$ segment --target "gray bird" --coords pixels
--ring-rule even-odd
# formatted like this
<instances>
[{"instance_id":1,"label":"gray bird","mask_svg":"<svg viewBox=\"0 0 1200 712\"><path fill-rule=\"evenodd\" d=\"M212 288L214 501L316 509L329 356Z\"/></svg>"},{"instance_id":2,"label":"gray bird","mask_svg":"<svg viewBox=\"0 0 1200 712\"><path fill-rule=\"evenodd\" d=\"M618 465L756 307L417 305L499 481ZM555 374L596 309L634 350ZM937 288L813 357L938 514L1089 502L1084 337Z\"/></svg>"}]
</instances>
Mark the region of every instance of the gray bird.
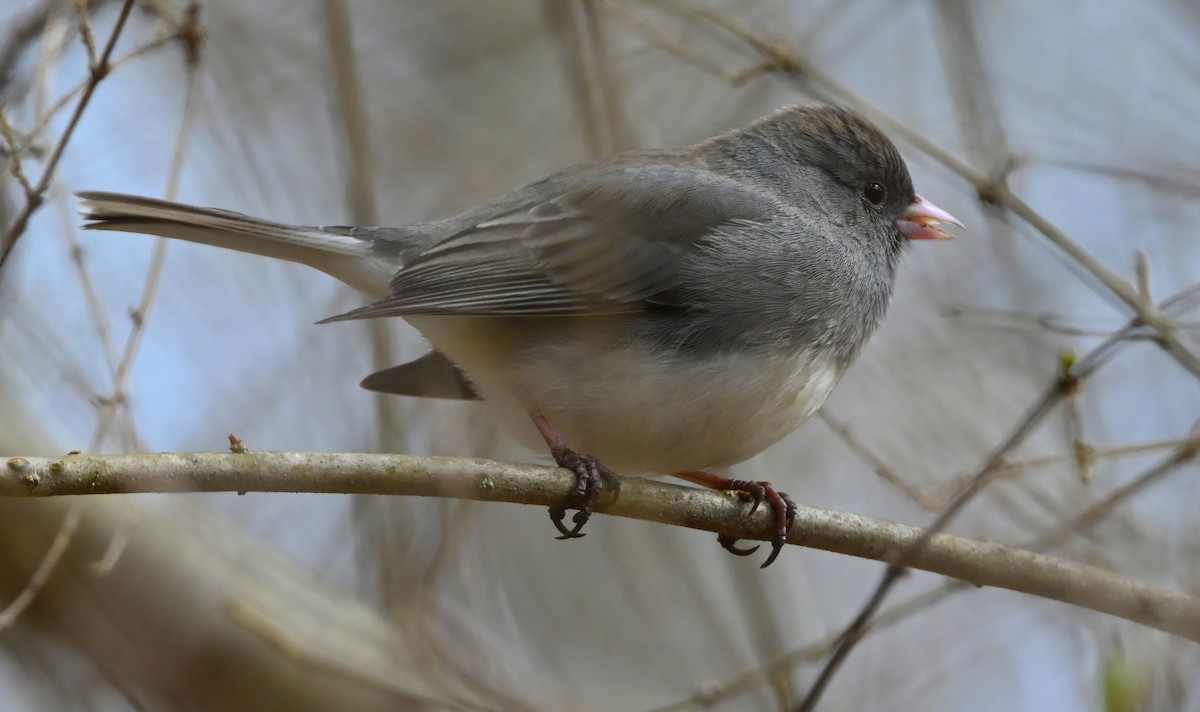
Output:
<instances>
[{"instance_id":1,"label":"gray bird","mask_svg":"<svg viewBox=\"0 0 1200 712\"><path fill-rule=\"evenodd\" d=\"M793 520L795 504L768 483L736 480L712 473L748 459L791 432L818 409L858 354L889 305L897 263L909 239L948 239L937 223L960 223L915 193L906 166L891 140L846 109L818 105L784 108L746 127L688 147L632 151L560 171L450 219L397 227L301 227L265 221L236 213L105 192L80 192L88 228L154 234L298 262L316 268L378 299L369 305L323 321L401 316L428 337L434 350L418 360L371 375L361 383L366 389L403 395L483 400L520 439L535 447L548 446L557 464L577 474L577 485L550 516L564 538L579 537L608 473L668 474L714 489L737 491L758 507L765 500L774 511L772 551L764 567L777 557ZM737 555L752 553L721 536L720 544ZM563 522L567 509L578 509L569 528Z\"/></svg>"}]
</instances>

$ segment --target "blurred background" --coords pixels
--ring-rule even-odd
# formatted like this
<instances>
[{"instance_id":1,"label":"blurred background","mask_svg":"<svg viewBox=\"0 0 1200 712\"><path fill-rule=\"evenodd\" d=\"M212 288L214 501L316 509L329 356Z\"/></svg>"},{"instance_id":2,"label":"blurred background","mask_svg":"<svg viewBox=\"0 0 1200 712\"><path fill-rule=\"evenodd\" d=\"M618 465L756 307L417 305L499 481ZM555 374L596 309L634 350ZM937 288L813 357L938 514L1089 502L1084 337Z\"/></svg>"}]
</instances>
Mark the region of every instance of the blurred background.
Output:
<instances>
[{"instance_id":1,"label":"blurred background","mask_svg":"<svg viewBox=\"0 0 1200 712\"><path fill-rule=\"evenodd\" d=\"M906 157L918 191L968 225L958 240L909 250L889 317L818 418L735 473L773 481L802 503L924 525L1057 377L1063 353L1085 353L1130 319L1129 309L1001 201L980 201L979 181L997 181L1125 280L1143 282L1157 302L1199 283L1200 9L1190 1L1069 3L860 0L630 1L208 0L194 25L182 3L137 1L113 53L116 69L98 85L38 208L0 269L0 454L224 450L231 432L253 450L383 451L541 460L511 444L472 404L377 398L356 386L372 370L421 355L424 341L402 322L312 324L366 299L301 266L137 235L80 233L71 190L96 189L150 194L302 224L396 224L445 217L565 165L628 148L689 143L731 129L787 103L835 99L881 120ZM882 564L790 547L769 570L721 552L710 534L597 516L582 541L558 542L542 509L448 500L249 493L0 501L0 665L0 710L256 709L789 710L811 685L834 635L848 623L882 573ZM878 622L831 684L823 710L1200 710L1200 652L1195 644L1131 623L1002 590L948 589L940 577L913 573L899 585ZM1151 340L1131 339L1008 458L1013 466L950 526L954 533L1023 545L1062 528L1045 550L1169 588L1200 594L1200 471L1194 461L1145 478L1198 425L1200 384ZM28 204L18 174L38 182L87 82L89 54L103 52L123 3L91 2L84 33L75 2L10 0L0 7L0 83L5 161L0 222L6 233ZM1200 312L1184 299L1170 313L1177 336L1195 352ZM1108 497L1112 505L1082 524L1074 519Z\"/></svg>"}]
</instances>

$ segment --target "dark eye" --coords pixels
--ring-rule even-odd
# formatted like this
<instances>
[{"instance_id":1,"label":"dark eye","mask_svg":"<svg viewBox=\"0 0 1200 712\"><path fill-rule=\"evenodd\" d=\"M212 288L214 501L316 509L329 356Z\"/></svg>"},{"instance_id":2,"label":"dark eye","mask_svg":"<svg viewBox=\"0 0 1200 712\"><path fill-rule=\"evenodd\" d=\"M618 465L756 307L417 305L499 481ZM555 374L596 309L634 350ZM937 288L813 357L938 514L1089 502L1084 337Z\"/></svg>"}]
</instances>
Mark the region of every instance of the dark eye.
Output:
<instances>
[{"instance_id":1,"label":"dark eye","mask_svg":"<svg viewBox=\"0 0 1200 712\"><path fill-rule=\"evenodd\" d=\"M884 187L880 182L873 181L866 184L863 189L863 195L868 201L877 206L882 204L886 197L886 191Z\"/></svg>"}]
</instances>

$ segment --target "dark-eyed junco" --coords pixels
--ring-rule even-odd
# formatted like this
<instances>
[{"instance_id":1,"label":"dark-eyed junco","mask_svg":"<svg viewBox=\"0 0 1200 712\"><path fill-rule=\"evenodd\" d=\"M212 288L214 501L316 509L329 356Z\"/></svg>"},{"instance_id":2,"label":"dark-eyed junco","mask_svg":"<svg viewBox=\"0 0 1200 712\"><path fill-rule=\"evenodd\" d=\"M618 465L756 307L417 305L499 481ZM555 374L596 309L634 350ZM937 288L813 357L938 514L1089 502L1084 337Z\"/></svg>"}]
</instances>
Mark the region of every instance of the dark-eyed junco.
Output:
<instances>
[{"instance_id":1,"label":"dark-eyed junco","mask_svg":"<svg viewBox=\"0 0 1200 712\"><path fill-rule=\"evenodd\" d=\"M564 538L580 536L609 469L632 474L669 474L715 489L734 490L774 508L772 563L782 546L794 514L792 501L765 482L745 482L711 473L754 456L801 424L819 408L873 331L889 305L896 266L908 240L947 238L936 224L957 220L915 194L904 162L889 138L850 111L827 106L786 107L748 126L685 148L640 150L565 169L450 219L398 227L300 227L264 221L230 212L104 192L80 192L89 228L161 235L299 262L317 268L379 300L328 320L403 316L430 340L434 350L422 359L368 376L362 386L387 393L448 398L482 398L525 442L548 446L557 464L575 471L579 484L551 516ZM734 553L750 553L725 537L720 543ZM562 523L567 508L579 509L570 528Z\"/></svg>"}]
</instances>

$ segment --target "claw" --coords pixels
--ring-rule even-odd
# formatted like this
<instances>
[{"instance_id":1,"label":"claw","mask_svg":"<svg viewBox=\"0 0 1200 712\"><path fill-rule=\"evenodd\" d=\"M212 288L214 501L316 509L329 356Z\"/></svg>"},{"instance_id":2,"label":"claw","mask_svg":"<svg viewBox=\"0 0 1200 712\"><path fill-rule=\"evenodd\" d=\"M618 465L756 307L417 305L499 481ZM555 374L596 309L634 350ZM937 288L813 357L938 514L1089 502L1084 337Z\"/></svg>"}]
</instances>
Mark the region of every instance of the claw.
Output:
<instances>
[{"instance_id":1,"label":"claw","mask_svg":"<svg viewBox=\"0 0 1200 712\"><path fill-rule=\"evenodd\" d=\"M572 520L575 525L573 528L569 529L562 523L566 513L566 506L556 506L549 509L550 517L554 525L562 535L555 538L561 540L583 537L587 535L579 532L588 519L580 516L584 512L578 512L573 516Z\"/></svg>"},{"instance_id":2,"label":"claw","mask_svg":"<svg viewBox=\"0 0 1200 712\"><path fill-rule=\"evenodd\" d=\"M723 534L718 534L718 543L727 551L738 556L747 556L756 552L761 547L758 545L749 548L745 548L736 546L737 538Z\"/></svg>"},{"instance_id":3,"label":"claw","mask_svg":"<svg viewBox=\"0 0 1200 712\"><path fill-rule=\"evenodd\" d=\"M772 549L770 554L764 563L759 568L766 568L774 562L786 543L786 535L776 535L772 540Z\"/></svg>"}]
</instances>

